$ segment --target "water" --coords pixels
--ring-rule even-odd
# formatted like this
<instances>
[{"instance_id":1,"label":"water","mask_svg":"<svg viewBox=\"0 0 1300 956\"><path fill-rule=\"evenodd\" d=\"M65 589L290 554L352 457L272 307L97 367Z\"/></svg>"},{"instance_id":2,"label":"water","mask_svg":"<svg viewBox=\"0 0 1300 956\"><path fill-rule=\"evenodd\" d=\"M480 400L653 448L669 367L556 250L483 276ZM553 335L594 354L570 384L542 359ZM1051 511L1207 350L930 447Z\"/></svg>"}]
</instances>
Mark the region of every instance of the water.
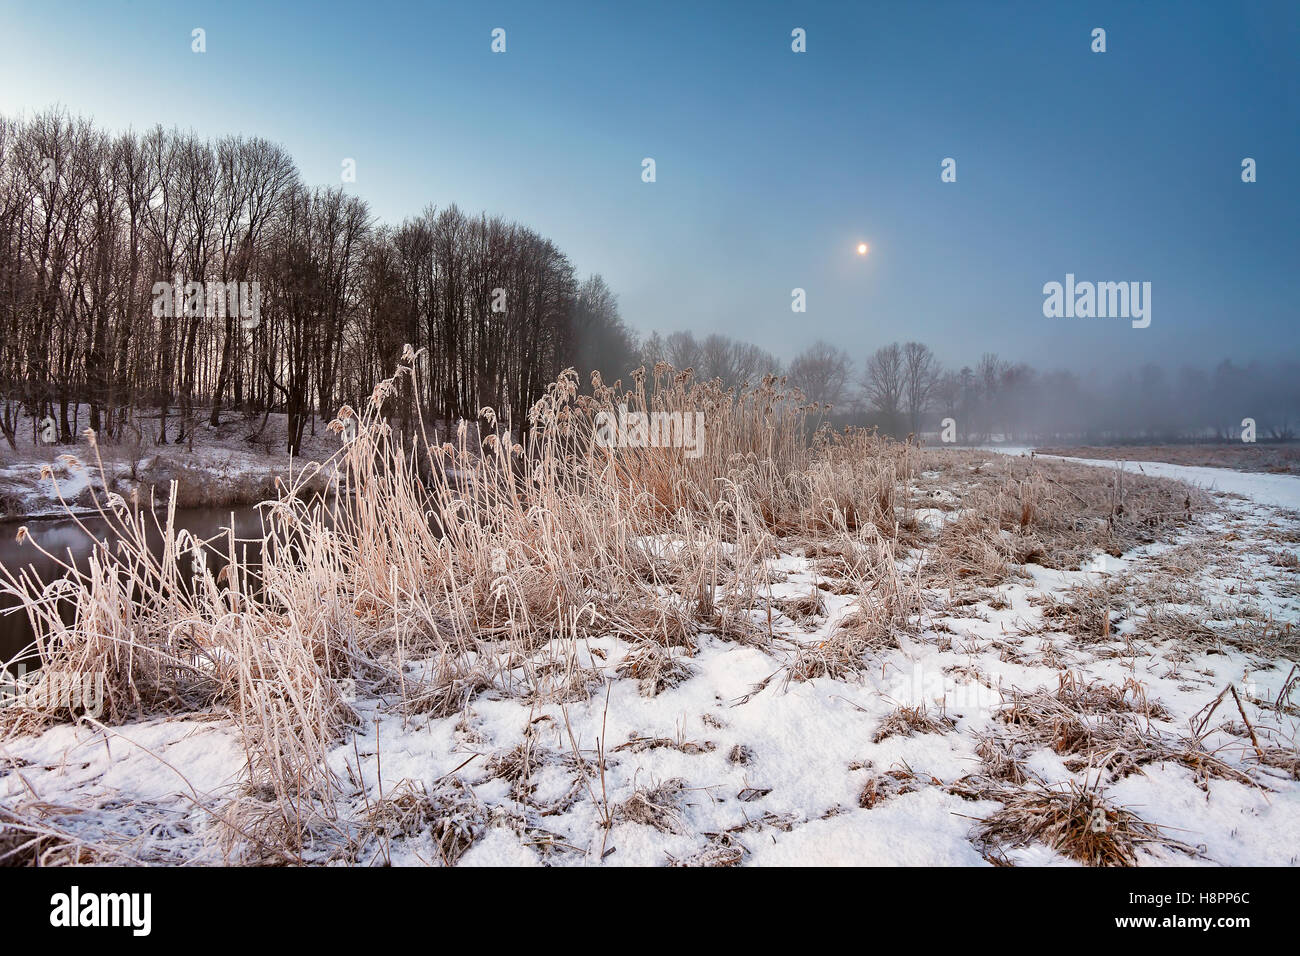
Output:
<instances>
[{"instance_id":1,"label":"water","mask_svg":"<svg viewBox=\"0 0 1300 956\"><path fill-rule=\"evenodd\" d=\"M72 518L49 520L17 520L0 522L0 563L16 576L22 568L34 567L42 582L47 583L64 574L58 564L35 547L33 541L50 554L83 569L95 543ZM227 548L226 529L234 527L237 552L254 566L260 563L261 516L255 507L246 506L237 508L198 508L176 509L175 529L186 529L198 539L214 539L207 555L207 568L216 576L228 561L224 556ZM13 659L31 645L33 634L26 613L5 613L20 604L10 595L0 593L0 664ZM97 517L79 519L97 539L106 541L112 553L116 553L117 538L105 520ZM150 546L155 555L160 554L162 538L152 519L146 514L145 520ZM16 541L17 530L25 524L31 539L21 544ZM191 571L185 564L182 560L182 570Z\"/></svg>"}]
</instances>

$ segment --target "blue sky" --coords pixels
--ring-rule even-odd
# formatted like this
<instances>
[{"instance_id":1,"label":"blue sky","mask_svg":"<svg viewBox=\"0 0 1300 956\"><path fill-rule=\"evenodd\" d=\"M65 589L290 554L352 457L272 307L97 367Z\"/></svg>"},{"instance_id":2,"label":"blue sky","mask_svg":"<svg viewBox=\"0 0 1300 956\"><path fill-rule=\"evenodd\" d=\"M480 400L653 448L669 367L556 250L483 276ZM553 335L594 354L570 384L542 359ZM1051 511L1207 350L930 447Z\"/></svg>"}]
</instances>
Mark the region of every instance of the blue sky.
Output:
<instances>
[{"instance_id":1,"label":"blue sky","mask_svg":"<svg viewBox=\"0 0 1300 956\"><path fill-rule=\"evenodd\" d=\"M12 115L59 103L112 129L174 124L207 135L254 133L285 144L311 184L338 184L343 157L357 160L356 192L387 222L451 202L520 220L555 240L582 274L603 273L634 329L724 331L787 356L817 336L845 347L857 358L892 339L921 338L950 363L974 362L981 351L1088 372L1152 360L1170 363L1300 357L1300 121L1300 3L1086 3L478 3L12 2L0 0L0 111ZM1082 280L1152 282L1152 324L1140 330L1119 319L1044 319L1042 286L1068 273ZM1258 183L1242 184L1239 164L1248 155L1258 162ZM1107 53L1090 52L1092 28L1107 29ZM944 157L957 159L957 183L939 181ZM790 51L792 28L807 30L807 53ZM489 50L494 27L507 30L507 53ZM789 310L794 287L807 290L807 313ZM207 53L190 52L194 27L206 29ZM657 162L657 183L641 182L641 159Z\"/></svg>"}]
</instances>

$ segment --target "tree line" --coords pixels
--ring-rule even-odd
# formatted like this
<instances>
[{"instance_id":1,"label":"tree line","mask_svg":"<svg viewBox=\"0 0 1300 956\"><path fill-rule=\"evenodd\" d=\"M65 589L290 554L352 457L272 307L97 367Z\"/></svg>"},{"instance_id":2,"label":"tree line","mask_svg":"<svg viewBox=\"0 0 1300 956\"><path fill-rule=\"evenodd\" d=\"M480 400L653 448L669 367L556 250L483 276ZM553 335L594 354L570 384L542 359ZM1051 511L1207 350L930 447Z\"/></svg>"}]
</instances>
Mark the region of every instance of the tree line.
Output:
<instances>
[{"instance_id":1,"label":"tree line","mask_svg":"<svg viewBox=\"0 0 1300 956\"><path fill-rule=\"evenodd\" d=\"M15 449L22 420L53 419L59 442L72 441L84 423L110 441L128 430L161 443L191 441L203 421L216 426L226 413L243 415L256 433L274 411L285 415L289 451L346 402L360 407L411 346L427 356L385 399L384 414L401 428L412 428L415 410L436 423L476 418L485 405L523 432L531 405L565 367L614 379L660 361L733 388L781 373L811 401L835 407L836 421L872 425L898 437L936 431L950 418L961 441L1238 437L1243 417L1256 419L1261 438L1291 439L1300 413L1295 363L1237 365L1227 359L1212 370L1147 366L1103 382L985 354L974 364L946 370L925 343L884 344L858 364L846 350L819 340L786 363L762 348L727 336L679 331L638 336L620 320L615 294L598 275L579 282L573 264L553 242L518 222L432 206L394 226L377 222L364 201L339 187L308 187L284 148L261 138L231 136L208 141L176 129L110 134L59 109L25 119L0 118L0 435Z\"/></svg>"},{"instance_id":2,"label":"tree line","mask_svg":"<svg viewBox=\"0 0 1300 956\"><path fill-rule=\"evenodd\" d=\"M393 370L407 344L426 352L417 374L388 399L387 414L408 424L417 399L427 419L475 418L485 404L524 429L528 408L560 371L607 351L600 343L625 336L612 294L598 275L579 284L573 264L553 242L517 222L433 206L395 226L378 223L363 200L340 188L308 187L287 151L262 138L232 136L209 141L176 129L112 134L59 109L22 119L0 118L0 433L13 448L22 419L52 418L64 443L87 425L110 440L129 428L160 442L190 441L204 419L215 426L228 411L256 420L277 411L287 415L289 451L297 451L306 429L332 417L344 402L359 406Z\"/></svg>"},{"instance_id":3,"label":"tree line","mask_svg":"<svg viewBox=\"0 0 1300 956\"><path fill-rule=\"evenodd\" d=\"M928 345L914 341L884 345L865 356L860 366L847 350L817 340L785 364L760 348L716 334L699 341L690 332L655 333L642 340L640 360L648 365L661 359L679 368L692 366L706 378L716 377L731 386L757 381L764 373L782 374L811 401L829 407L836 423L869 425L896 437L942 433L944 420L951 420L953 438L963 443L999 441L1124 441L1240 440L1245 418L1254 419L1259 440L1293 441L1300 425L1300 365L1290 362L1238 364L1227 358L1210 370L1187 365L1172 373L1153 363L1113 373L1108 379L1086 378L1066 369L1045 371L986 352L972 365L946 369Z\"/></svg>"}]
</instances>

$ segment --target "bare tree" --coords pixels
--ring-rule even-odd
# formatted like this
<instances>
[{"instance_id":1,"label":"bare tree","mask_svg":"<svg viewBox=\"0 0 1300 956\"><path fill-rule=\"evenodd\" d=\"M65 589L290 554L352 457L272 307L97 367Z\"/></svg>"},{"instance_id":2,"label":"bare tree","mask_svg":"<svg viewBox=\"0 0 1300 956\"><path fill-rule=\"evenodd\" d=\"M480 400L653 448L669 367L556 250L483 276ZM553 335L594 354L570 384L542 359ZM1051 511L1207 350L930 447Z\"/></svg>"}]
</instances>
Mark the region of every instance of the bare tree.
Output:
<instances>
[{"instance_id":1,"label":"bare tree","mask_svg":"<svg viewBox=\"0 0 1300 956\"><path fill-rule=\"evenodd\" d=\"M984 353L977 364L975 372L975 379L978 392L976 419L977 433L985 440L989 440L992 436L999 403L999 395L1002 379L1009 365L994 353Z\"/></svg>"},{"instance_id":2,"label":"bare tree","mask_svg":"<svg viewBox=\"0 0 1300 956\"><path fill-rule=\"evenodd\" d=\"M652 369L658 362L667 362L667 347L663 337L659 332L653 331L642 339L639 345L639 363L648 369Z\"/></svg>"},{"instance_id":3,"label":"bare tree","mask_svg":"<svg viewBox=\"0 0 1300 956\"><path fill-rule=\"evenodd\" d=\"M790 383L801 390L810 401L828 405L838 404L843 398L853 363L848 353L819 339L791 361L787 373Z\"/></svg>"},{"instance_id":4,"label":"bare tree","mask_svg":"<svg viewBox=\"0 0 1300 956\"><path fill-rule=\"evenodd\" d=\"M896 430L900 418L905 386L903 351L896 342L876 350L867 360L863 382L864 391L869 401L883 420L884 427L890 431Z\"/></svg>"},{"instance_id":5,"label":"bare tree","mask_svg":"<svg viewBox=\"0 0 1300 956\"><path fill-rule=\"evenodd\" d=\"M619 314L616 296L600 275L592 275L578 288L574 308L575 365L581 375L598 370L606 382L612 382L628 373L639 364L639 351L634 337L624 324Z\"/></svg>"},{"instance_id":6,"label":"bare tree","mask_svg":"<svg viewBox=\"0 0 1300 956\"><path fill-rule=\"evenodd\" d=\"M701 366L698 370L702 379L720 379L725 386L733 384L735 376L733 364L733 341L727 336L715 333L706 337L700 347L701 356L700 360Z\"/></svg>"},{"instance_id":7,"label":"bare tree","mask_svg":"<svg viewBox=\"0 0 1300 956\"><path fill-rule=\"evenodd\" d=\"M764 374L779 371L780 363L773 355L752 344L735 340L727 336L715 333L708 336L700 347L701 377L708 379L719 379L727 387L742 387L748 383L754 383Z\"/></svg>"},{"instance_id":8,"label":"bare tree","mask_svg":"<svg viewBox=\"0 0 1300 956\"><path fill-rule=\"evenodd\" d=\"M903 395L912 433L920 433L924 413L928 411L941 370L933 353L927 345L913 341L905 344L902 351L903 367Z\"/></svg>"},{"instance_id":9,"label":"bare tree","mask_svg":"<svg viewBox=\"0 0 1300 956\"><path fill-rule=\"evenodd\" d=\"M677 331L668 335L665 341L667 361L674 367L681 370L692 368L701 373L703 359L701 347L691 332L687 331Z\"/></svg>"}]
</instances>

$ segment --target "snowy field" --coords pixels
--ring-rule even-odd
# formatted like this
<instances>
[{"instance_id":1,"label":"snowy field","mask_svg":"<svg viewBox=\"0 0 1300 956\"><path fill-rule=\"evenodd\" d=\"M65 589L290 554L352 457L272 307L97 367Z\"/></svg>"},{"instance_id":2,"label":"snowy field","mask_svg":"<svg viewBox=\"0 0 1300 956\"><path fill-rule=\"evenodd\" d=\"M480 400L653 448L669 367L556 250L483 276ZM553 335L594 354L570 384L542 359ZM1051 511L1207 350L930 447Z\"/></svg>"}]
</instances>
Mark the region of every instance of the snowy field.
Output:
<instances>
[{"instance_id":1,"label":"snowy field","mask_svg":"<svg viewBox=\"0 0 1300 956\"><path fill-rule=\"evenodd\" d=\"M866 670L796 679L800 654L829 642L857 599L828 585L813 556L793 550L775 558L768 606L751 614L763 642L703 633L691 655L670 650L650 666L617 636L557 644L547 664L562 682L590 685L582 697L483 693L450 717L395 708L393 697L351 695L361 727L329 757L339 787L336 841L356 834L355 820L386 821L355 862L421 865L725 865L1078 865L1052 845L1050 825L1037 838L1009 839L1031 825L1016 813L1021 796L1038 808L1069 793L1088 811L1090 829L1125 828L1139 865L1293 865L1300 862L1300 690L1296 690L1294 624L1300 615L1300 478L1133 462L1127 470L1185 480L1211 491L1214 508L1168 541L1095 557L1073 572L1026 563L1005 582L929 603L917 634L881 651ZM220 862L211 816L234 791L245 768L238 730L227 717L183 716L104 727L62 725L0 744L0 805L42 801L52 829L114 848L125 861ZM938 528L962 512L937 507L917 511L918 521ZM425 664L404 663L413 681Z\"/></svg>"},{"instance_id":2,"label":"snowy field","mask_svg":"<svg viewBox=\"0 0 1300 956\"><path fill-rule=\"evenodd\" d=\"M1180 465L1161 462L1135 461L1126 463L1125 468L1150 476L1176 479L1207 490L1241 497L1262 505L1269 505L1284 509L1300 509L1300 475L1243 472L1225 468ZM1114 469L1117 462L1104 460L1065 457L1058 459Z\"/></svg>"}]
</instances>

